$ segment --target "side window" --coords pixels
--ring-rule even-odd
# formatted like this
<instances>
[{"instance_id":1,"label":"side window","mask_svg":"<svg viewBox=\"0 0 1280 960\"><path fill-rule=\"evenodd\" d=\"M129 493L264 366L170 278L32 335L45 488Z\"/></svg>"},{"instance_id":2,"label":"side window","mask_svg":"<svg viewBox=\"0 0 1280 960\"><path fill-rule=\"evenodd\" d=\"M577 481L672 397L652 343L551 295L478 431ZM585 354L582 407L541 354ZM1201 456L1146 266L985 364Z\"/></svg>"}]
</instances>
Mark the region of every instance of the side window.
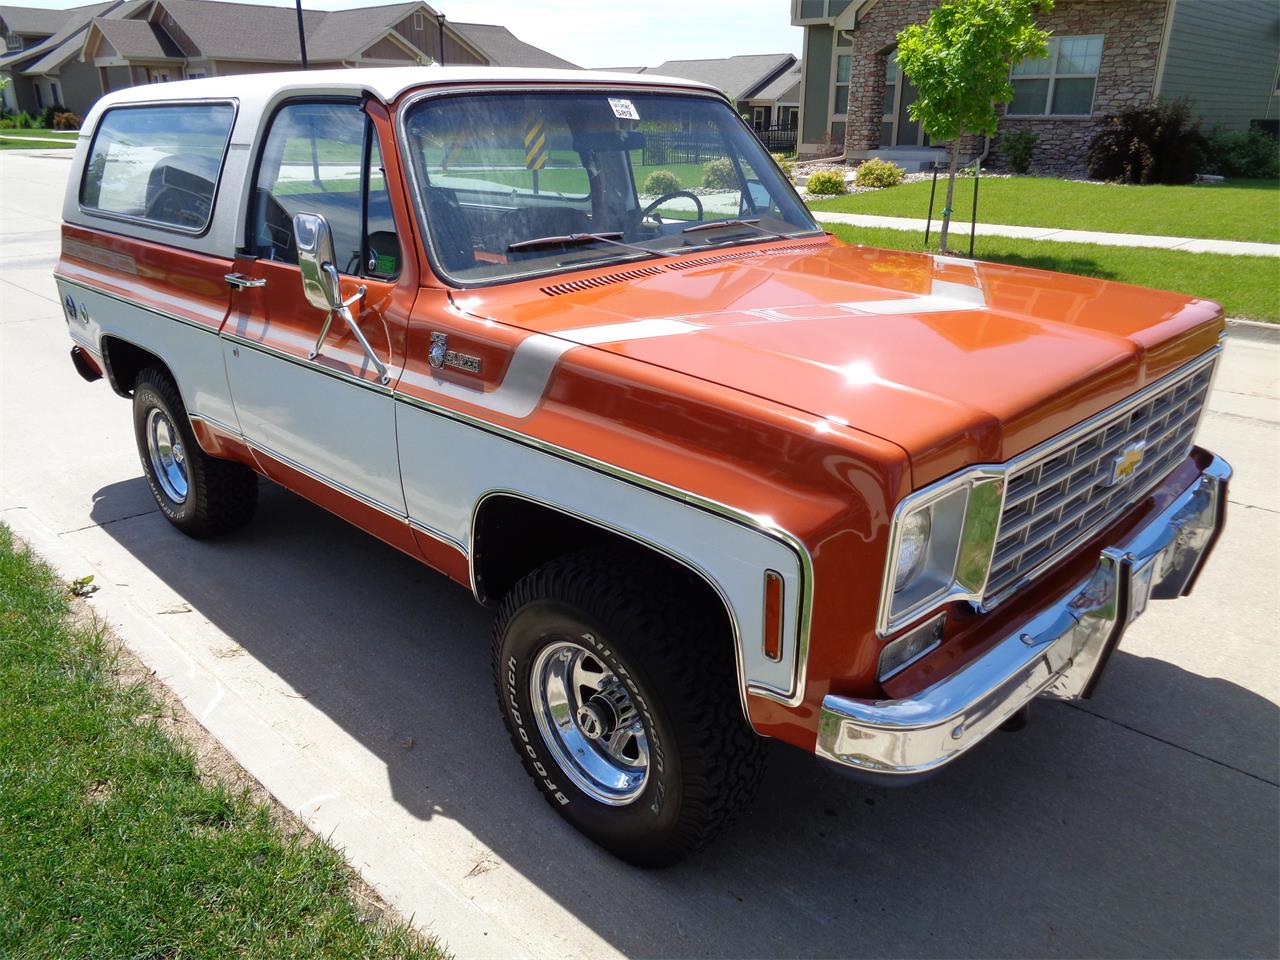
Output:
<instances>
[{"instance_id":1,"label":"side window","mask_svg":"<svg viewBox=\"0 0 1280 960\"><path fill-rule=\"evenodd\" d=\"M81 186L80 201L85 209L115 216L139 219L195 232L206 228L212 209L216 183L236 111L231 104L182 104L161 106L121 107L108 110L97 126Z\"/></svg>"},{"instance_id":2,"label":"side window","mask_svg":"<svg viewBox=\"0 0 1280 960\"><path fill-rule=\"evenodd\" d=\"M368 194L366 224L366 239L367 255L365 271L370 277L391 278L399 273L400 248L377 137L370 124L369 131L370 142L368 170Z\"/></svg>"},{"instance_id":3,"label":"side window","mask_svg":"<svg viewBox=\"0 0 1280 960\"><path fill-rule=\"evenodd\" d=\"M392 276L399 271L399 250L381 160L368 118L356 103L293 103L277 112L264 146L257 173L249 249L253 255L280 262L297 263L292 221L297 212L322 214L331 226L338 271L350 275ZM372 148L366 165L366 143Z\"/></svg>"}]
</instances>

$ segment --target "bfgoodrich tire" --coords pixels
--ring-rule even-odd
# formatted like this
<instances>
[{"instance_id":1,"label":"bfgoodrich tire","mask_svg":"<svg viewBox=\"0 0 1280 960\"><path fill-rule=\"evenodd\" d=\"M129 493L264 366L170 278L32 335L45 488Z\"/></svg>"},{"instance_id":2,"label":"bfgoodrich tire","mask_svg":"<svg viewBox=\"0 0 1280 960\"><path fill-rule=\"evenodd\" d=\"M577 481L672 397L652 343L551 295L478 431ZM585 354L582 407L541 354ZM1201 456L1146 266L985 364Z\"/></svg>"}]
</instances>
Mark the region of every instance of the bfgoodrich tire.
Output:
<instances>
[{"instance_id":1,"label":"bfgoodrich tire","mask_svg":"<svg viewBox=\"0 0 1280 960\"><path fill-rule=\"evenodd\" d=\"M518 583L500 605L493 641L494 674L501 708L515 747L532 779L554 809L580 831L624 860L642 866L672 865L711 840L751 803L763 772L766 742L751 731L742 715L727 624L684 570L639 558L593 551L549 563Z\"/></svg>"},{"instance_id":2,"label":"bfgoodrich tire","mask_svg":"<svg viewBox=\"0 0 1280 960\"><path fill-rule=\"evenodd\" d=\"M140 372L134 386L133 405L135 436L144 472L159 509L174 526L194 538L210 537L246 524L252 517L257 506L257 476L245 465L209 456L199 446L176 384L166 370L154 366Z\"/></svg>"}]
</instances>

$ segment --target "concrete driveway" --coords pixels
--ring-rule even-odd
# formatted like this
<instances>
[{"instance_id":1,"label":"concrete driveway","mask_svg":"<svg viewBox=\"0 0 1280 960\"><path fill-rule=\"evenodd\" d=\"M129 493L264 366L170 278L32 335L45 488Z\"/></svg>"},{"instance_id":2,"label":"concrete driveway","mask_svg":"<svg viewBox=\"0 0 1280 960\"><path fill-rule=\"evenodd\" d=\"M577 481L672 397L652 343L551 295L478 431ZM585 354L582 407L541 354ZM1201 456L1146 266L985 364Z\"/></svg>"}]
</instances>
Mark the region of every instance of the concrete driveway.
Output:
<instances>
[{"instance_id":1,"label":"concrete driveway","mask_svg":"<svg viewBox=\"0 0 1280 960\"><path fill-rule=\"evenodd\" d=\"M463 956L603 957L1032 956L1274 956L1277 952L1280 687L1276 641L1280 528L1276 482L1280 456L1276 345L1231 341L1200 439L1237 467L1229 529L1193 598L1154 606L1128 635L1097 698L1084 705L1040 704L1024 733L998 736L930 783L894 791L861 786L800 752L776 747L760 799L748 817L710 849L671 871L642 873L613 860L576 835L537 796L506 741L488 674L487 615L461 588L279 488L265 484L258 518L249 528L217 542L197 543L175 532L154 509L134 451L128 403L76 377L52 279L66 157L30 158L8 152L0 160L0 516L69 575L96 574L98 609L255 776L337 845L388 900Z\"/></svg>"}]
</instances>

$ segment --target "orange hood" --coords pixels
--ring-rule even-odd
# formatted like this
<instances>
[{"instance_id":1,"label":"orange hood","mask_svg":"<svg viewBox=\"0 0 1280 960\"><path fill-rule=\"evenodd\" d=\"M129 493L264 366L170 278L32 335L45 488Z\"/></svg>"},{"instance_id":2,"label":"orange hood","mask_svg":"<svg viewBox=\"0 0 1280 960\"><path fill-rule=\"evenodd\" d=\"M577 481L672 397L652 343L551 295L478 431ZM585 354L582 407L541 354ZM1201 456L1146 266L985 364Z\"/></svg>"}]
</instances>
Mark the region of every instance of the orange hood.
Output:
<instances>
[{"instance_id":1,"label":"orange hood","mask_svg":"<svg viewBox=\"0 0 1280 960\"><path fill-rule=\"evenodd\" d=\"M527 282L455 293L456 305L474 315L569 339L687 374L849 426L897 444L908 453L917 487L971 463L1004 461L1131 394L1217 344L1223 325L1221 309L1212 302L1112 282L1016 267L841 244L825 240L757 245L575 275L573 280Z\"/></svg>"}]
</instances>

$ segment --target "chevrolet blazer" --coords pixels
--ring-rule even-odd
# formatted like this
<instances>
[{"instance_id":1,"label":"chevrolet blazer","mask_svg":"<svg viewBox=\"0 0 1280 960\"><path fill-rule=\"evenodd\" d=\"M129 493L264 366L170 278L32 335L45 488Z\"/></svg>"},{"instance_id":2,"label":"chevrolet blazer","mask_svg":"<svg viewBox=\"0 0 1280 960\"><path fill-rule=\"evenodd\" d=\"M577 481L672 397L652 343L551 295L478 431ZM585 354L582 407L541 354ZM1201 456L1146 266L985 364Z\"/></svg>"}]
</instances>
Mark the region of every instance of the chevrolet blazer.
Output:
<instances>
[{"instance_id":1,"label":"chevrolet blazer","mask_svg":"<svg viewBox=\"0 0 1280 960\"><path fill-rule=\"evenodd\" d=\"M1017 727L1034 697L1090 697L1126 628L1151 602L1189 591L1223 524L1229 466L1193 443L1225 329L1217 304L1170 293L954 257L849 246L824 233L731 104L709 87L657 76L435 67L303 72L207 79L111 92L86 117L66 194L57 278L78 372L131 399L141 467L163 515L191 537L211 537L249 521L262 474L464 585L496 611L491 657L500 710L525 769L553 808L596 842L637 865L670 864L709 839L752 800L769 740L783 741L879 782L905 782L945 767L1000 727Z\"/></svg>"}]
</instances>

